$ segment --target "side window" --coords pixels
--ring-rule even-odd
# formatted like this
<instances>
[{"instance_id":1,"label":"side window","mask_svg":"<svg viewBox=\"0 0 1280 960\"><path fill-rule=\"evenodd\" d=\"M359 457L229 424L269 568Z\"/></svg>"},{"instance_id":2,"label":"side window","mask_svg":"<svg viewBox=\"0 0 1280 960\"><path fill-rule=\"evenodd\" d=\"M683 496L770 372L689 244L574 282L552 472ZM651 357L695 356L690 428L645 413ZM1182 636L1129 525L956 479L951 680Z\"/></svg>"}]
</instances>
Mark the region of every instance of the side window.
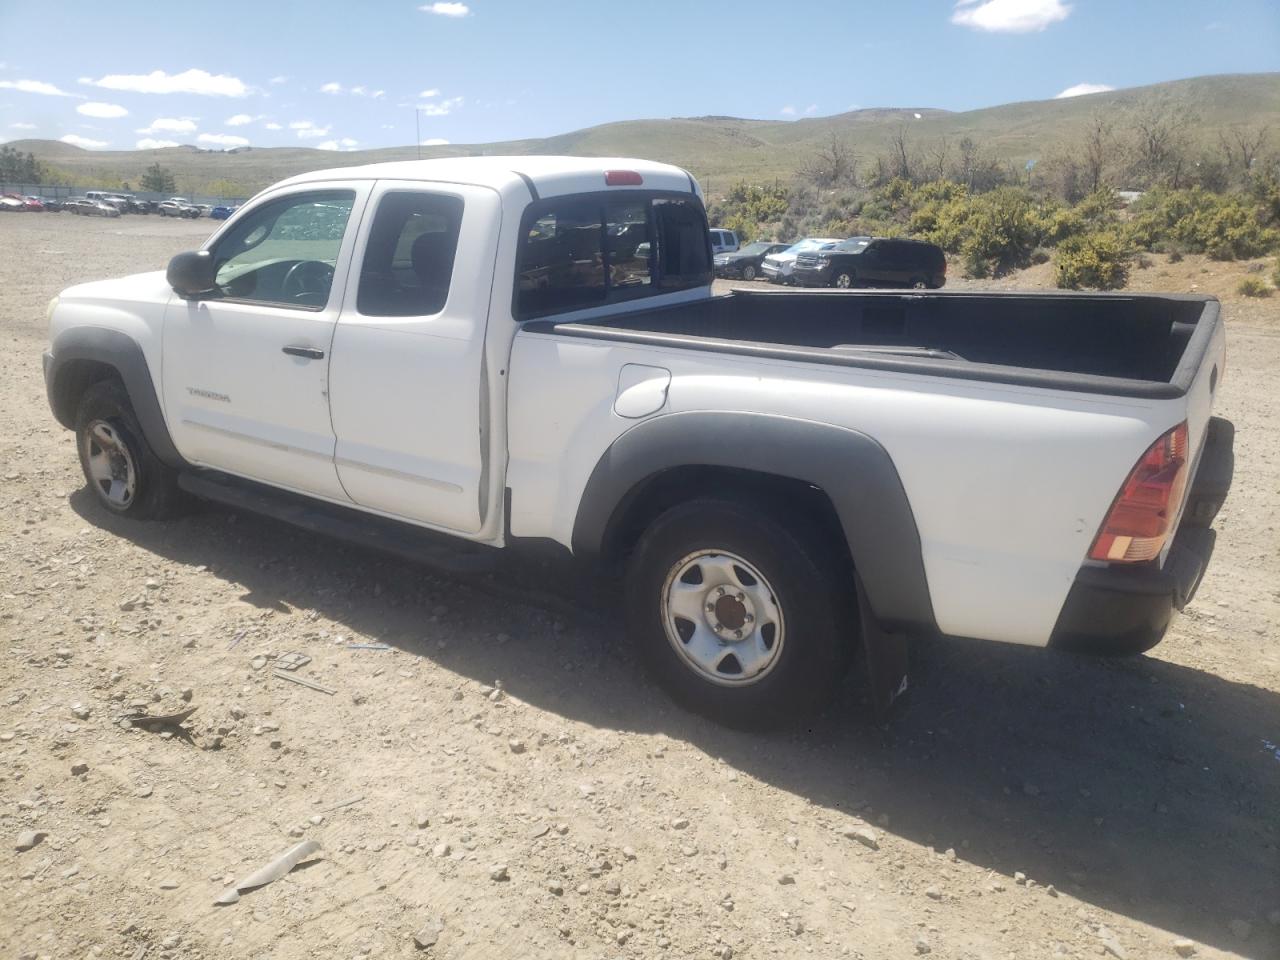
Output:
<instances>
[{"instance_id":1,"label":"side window","mask_svg":"<svg viewBox=\"0 0 1280 960\"><path fill-rule=\"evenodd\" d=\"M328 301L336 262L354 201L354 191L338 190L291 195L260 207L234 226L213 248L217 285L224 298L311 308L322 308Z\"/></svg>"},{"instance_id":2,"label":"side window","mask_svg":"<svg viewBox=\"0 0 1280 960\"><path fill-rule=\"evenodd\" d=\"M523 316L574 310L605 302L606 290L602 244L601 203L587 200L567 200L542 213L529 226L522 240L518 270L517 314Z\"/></svg>"},{"instance_id":3,"label":"side window","mask_svg":"<svg viewBox=\"0 0 1280 960\"><path fill-rule=\"evenodd\" d=\"M387 192L380 201L370 230L361 271L357 299L357 310L365 316L424 316L440 312L447 301L464 207L462 199L454 196L406 191Z\"/></svg>"},{"instance_id":4,"label":"side window","mask_svg":"<svg viewBox=\"0 0 1280 960\"><path fill-rule=\"evenodd\" d=\"M656 199L653 205L658 234L661 286L668 289L683 288L710 283L711 264L708 247L708 232L705 216L700 205L683 199Z\"/></svg>"}]
</instances>

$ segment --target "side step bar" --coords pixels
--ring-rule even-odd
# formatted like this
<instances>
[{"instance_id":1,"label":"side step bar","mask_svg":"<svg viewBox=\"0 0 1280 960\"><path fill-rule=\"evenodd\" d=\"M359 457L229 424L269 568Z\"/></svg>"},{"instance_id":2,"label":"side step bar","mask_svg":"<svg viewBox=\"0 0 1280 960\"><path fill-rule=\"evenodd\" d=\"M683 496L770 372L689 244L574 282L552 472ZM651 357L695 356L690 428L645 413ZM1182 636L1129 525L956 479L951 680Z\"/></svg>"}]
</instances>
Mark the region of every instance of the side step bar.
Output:
<instances>
[{"instance_id":1,"label":"side step bar","mask_svg":"<svg viewBox=\"0 0 1280 960\"><path fill-rule=\"evenodd\" d=\"M500 551L421 528L343 507L329 504L214 471L201 470L181 473L178 483L181 488L194 496L282 521L297 527L371 549L388 553L455 575L471 575L490 572L497 568Z\"/></svg>"}]
</instances>

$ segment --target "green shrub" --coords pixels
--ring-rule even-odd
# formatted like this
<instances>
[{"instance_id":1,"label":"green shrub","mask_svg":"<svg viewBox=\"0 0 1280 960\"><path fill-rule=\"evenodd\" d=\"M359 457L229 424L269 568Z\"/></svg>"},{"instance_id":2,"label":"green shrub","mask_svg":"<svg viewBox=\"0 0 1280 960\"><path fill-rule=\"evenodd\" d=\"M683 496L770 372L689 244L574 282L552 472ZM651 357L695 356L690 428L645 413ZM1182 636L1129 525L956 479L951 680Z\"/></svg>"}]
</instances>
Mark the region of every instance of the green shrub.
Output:
<instances>
[{"instance_id":1,"label":"green shrub","mask_svg":"<svg viewBox=\"0 0 1280 960\"><path fill-rule=\"evenodd\" d=\"M1275 268L1272 274L1272 283L1278 288L1280 288L1280 257L1278 257L1276 263Z\"/></svg>"},{"instance_id":2,"label":"green shrub","mask_svg":"<svg viewBox=\"0 0 1280 960\"><path fill-rule=\"evenodd\" d=\"M1257 199L1241 194L1215 194L1198 187L1186 190L1155 189L1144 195L1133 206L1134 216L1127 228L1134 245L1144 249L1154 249L1160 245L1176 244L1188 252L1202 252L1217 260L1245 259L1259 255L1280 246L1280 228L1267 226L1265 209Z\"/></svg>"},{"instance_id":3,"label":"green shrub","mask_svg":"<svg viewBox=\"0 0 1280 960\"><path fill-rule=\"evenodd\" d=\"M1236 289L1237 293L1243 296L1253 298L1266 298L1272 295L1272 288L1260 277L1244 277L1239 283Z\"/></svg>"},{"instance_id":4,"label":"green shrub","mask_svg":"<svg viewBox=\"0 0 1280 960\"><path fill-rule=\"evenodd\" d=\"M1107 230L1068 238L1059 245L1055 261L1057 287L1065 289L1078 289L1085 288L1106 290L1123 288L1127 282L1132 250L1125 238L1117 230Z\"/></svg>"}]
</instances>

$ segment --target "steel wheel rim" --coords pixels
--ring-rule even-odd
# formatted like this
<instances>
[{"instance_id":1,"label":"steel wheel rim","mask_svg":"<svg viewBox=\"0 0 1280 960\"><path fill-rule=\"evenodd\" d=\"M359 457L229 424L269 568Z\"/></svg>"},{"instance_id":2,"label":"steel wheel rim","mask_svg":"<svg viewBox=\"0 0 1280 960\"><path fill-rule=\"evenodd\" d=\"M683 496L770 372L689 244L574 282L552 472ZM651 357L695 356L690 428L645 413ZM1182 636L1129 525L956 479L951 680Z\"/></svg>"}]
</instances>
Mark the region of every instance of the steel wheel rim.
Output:
<instances>
[{"instance_id":1,"label":"steel wheel rim","mask_svg":"<svg viewBox=\"0 0 1280 960\"><path fill-rule=\"evenodd\" d=\"M137 473L132 454L117 425L105 420L94 420L87 425L82 438L86 465L91 483L100 499L109 507L115 510L126 510L133 501L137 487Z\"/></svg>"},{"instance_id":2,"label":"steel wheel rim","mask_svg":"<svg viewBox=\"0 0 1280 960\"><path fill-rule=\"evenodd\" d=\"M843 273L837 276L835 285L839 288L843 289L847 289L851 287L852 283L851 277L847 274Z\"/></svg>"},{"instance_id":3,"label":"steel wheel rim","mask_svg":"<svg viewBox=\"0 0 1280 960\"><path fill-rule=\"evenodd\" d=\"M703 679L720 686L733 687L749 686L764 679L778 664L786 638L783 611L770 584L753 565L736 554L720 549L703 549L687 555L670 568L661 592L660 611L667 640L681 661Z\"/></svg>"}]
</instances>

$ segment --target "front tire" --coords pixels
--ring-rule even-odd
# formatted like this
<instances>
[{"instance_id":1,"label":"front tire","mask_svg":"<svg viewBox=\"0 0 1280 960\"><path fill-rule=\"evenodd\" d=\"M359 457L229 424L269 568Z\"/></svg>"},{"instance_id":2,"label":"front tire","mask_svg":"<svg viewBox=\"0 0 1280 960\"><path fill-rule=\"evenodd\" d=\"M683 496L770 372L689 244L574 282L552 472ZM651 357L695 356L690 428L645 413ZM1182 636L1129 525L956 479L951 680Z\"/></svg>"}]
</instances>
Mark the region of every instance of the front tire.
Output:
<instances>
[{"instance_id":1,"label":"front tire","mask_svg":"<svg viewBox=\"0 0 1280 960\"><path fill-rule=\"evenodd\" d=\"M753 281L756 277L756 270L754 266L750 264L744 266L741 273L742 279L745 281Z\"/></svg>"},{"instance_id":2,"label":"front tire","mask_svg":"<svg viewBox=\"0 0 1280 960\"><path fill-rule=\"evenodd\" d=\"M182 496L177 484L177 473L160 461L147 443L124 388L117 380L97 382L87 389L80 402L75 422L75 433L80 462L89 488L100 505L113 514L134 519L162 519L181 513Z\"/></svg>"},{"instance_id":3,"label":"front tire","mask_svg":"<svg viewBox=\"0 0 1280 960\"><path fill-rule=\"evenodd\" d=\"M852 624L851 584L841 588L836 566L818 538L795 531L755 504L702 498L676 507L659 516L645 531L631 557L626 574L626 608L630 638L651 672L674 700L686 708L736 726L772 725L812 713L830 701L847 664L847 635Z\"/></svg>"},{"instance_id":4,"label":"front tire","mask_svg":"<svg viewBox=\"0 0 1280 960\"><path fill-rule=\"evenodd\" d=\"M842 289L849 289L854 286L856 279L854 275L851 271L841 271L833 278L832 285L837 288Z\"/></svg>"}]
</instances>

